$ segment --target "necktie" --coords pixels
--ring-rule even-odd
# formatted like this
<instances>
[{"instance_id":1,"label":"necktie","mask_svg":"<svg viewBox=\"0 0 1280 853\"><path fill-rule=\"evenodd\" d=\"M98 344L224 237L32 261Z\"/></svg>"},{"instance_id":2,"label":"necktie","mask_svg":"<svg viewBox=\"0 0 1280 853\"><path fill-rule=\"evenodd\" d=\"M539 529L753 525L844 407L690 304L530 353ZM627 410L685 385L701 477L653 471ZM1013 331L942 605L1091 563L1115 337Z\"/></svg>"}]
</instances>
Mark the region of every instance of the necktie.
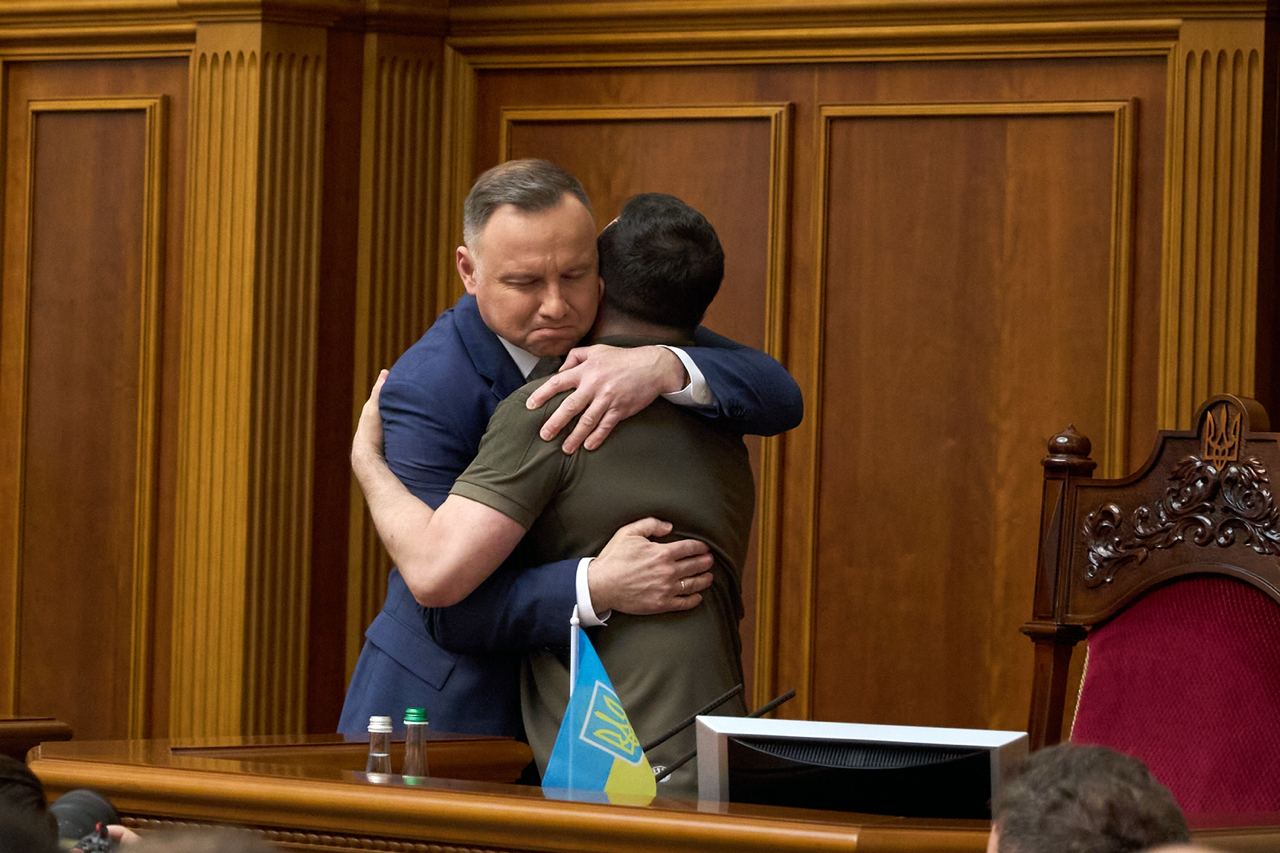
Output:
<instances>
[{"instance_id":1,"label":"necktie","mask_svg":"<svg viewBox=\"0 0 1280 853\"><path fill-rule=\"evenodd\" d=\"M551 375L558 371L564 360L563 357L555 356L541 357L527 377L527 381L531 381Z\"/></svg>"}]
</instances>

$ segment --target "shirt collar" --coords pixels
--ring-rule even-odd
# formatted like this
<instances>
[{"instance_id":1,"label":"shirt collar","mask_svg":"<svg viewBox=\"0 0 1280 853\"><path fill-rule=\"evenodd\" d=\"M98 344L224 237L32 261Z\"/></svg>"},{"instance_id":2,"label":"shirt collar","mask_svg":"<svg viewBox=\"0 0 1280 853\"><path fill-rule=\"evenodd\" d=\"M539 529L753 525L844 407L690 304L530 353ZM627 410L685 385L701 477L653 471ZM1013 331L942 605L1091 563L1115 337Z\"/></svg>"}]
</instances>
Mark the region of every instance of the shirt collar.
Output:
<instances>
[{"instance_id":1,"label":"shirt collar","mask_svg":"<svg viewBox=\"0 0 1280 853\"><path fill-rule=\"evenodd\" d=\"M514 361L522 376L527 379L539 361L539 357L514 345L501 336L497 335L499 341Z\"/></svg>"}]
</instances>

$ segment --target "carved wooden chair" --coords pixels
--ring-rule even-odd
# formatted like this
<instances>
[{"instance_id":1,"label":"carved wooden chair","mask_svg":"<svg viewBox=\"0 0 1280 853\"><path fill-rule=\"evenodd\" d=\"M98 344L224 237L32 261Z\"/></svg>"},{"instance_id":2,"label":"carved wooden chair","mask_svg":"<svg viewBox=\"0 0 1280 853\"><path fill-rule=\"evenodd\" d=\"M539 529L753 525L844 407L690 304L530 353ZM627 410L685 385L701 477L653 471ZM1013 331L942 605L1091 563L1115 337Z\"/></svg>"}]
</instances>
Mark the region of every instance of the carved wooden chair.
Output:
<instances>
[{"instance_id":1,"label":"carved wooden chair","mask_svg":"<svg viewBox=\"0 0 1280 853\"><path fill-rule=\"evenodd\" d=\"M1144 760L1190 814L1233 814L1280 811L1280 517L1272 479L1280 470L1280 433L1270 433L1266 411L1252 399L1221 395L1208 400L1199 410L1193 431L1160 431L1153 454L1139 472L1118 480L1091 479L1090 441L1070 428L1051 439L1045 469L1040 544L1032 618L1022 629L1035 643L1033 689L1029 731L1033 749L1061 740L1070 660L1075 643L1085 638L1087 655L1070 736L1073 741L1107 745Z\"/></svg>"}]
</instances>

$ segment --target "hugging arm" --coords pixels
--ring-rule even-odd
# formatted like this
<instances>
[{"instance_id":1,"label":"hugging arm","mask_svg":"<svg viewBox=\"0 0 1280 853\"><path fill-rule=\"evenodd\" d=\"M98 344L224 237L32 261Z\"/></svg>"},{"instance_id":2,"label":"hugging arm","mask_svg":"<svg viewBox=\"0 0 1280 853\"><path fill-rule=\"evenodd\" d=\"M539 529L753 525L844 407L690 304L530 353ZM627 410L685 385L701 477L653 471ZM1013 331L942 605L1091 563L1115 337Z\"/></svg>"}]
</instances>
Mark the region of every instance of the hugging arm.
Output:
<instances>
[{"instance_id":1,"label":"hugging arm","mask_svg":"<svg viewBox=\"0 0 1280 853\"><path fill-rule=\"evenodd\" d=\"M407 407L395 397L404 390L391 385L392 401L378 410L386 376L384 370L363 410L352 447L352 467L366 496L378 533L416 599L425 606L425 624L439 644L455 652L511 651L564 642L568 615L577 599L576 580L579 559L571 559L531 568L505 566L496 571L518 542L537 513L503 502L507 514L466 496L452 495L441 502L433 489L417 495L400 482L403 478L418 487L430 479L431 467L421 463L404 472L392 472L383 456L383 420L387 422L386 447L399 446L392 436L403 408L427 409L425 405ZM700 603L700 592L711 583L709 552L704 543L686 539L664 544L649 539L669 532L670 525L647 518L621 528L592 564L588 580L590 599L600 612L610 608L638 614L687 609ZM417 480L404 475L426 473ZM443 436L450 431L443 427L437 430ZM432 497L440 510L432 511Z\"/></svg>"},{"instance_id":2,"label":"hugging arm","mask_svg":"<svg viewBox=\"0 0 1280 853\"><path fill-rule=\"evenodd\" d=\"M680 348L702 375L702 387L690 389L691 380L682 360L669 348L658 346L624 348L600 345L572 349L560 371L535 391L528 400L529 408L538 408L560 392L572 391L546 421L539 434L548 441L574 423L562 446L567 454L582 446L591 451L603 443L616 425L651 404L661 394L681 405L697 404L706 416L723 420L729 428L744 434L772 435L795 427L803 417L803 403L799 387L784 367L771 356L700 327L694 333L694 346Z\"/></svg>"},{"instance_id":3,"label":"hugging arm","mask_svg":"<svg viewBox=\"0 0 1280 853\"><path fill-rule=\"evenodd\" d=\"M417 601L425 606L448 606L462 600L510 554L526 530L522 525L497 510L462 497L450 496L435 509L412 493L386 464L382 449L383 441L379 397L388 372L383 371L363 408L352 450L352 468L364 493L381 540Z\"/></svg>"},{"instance_id":4,"label":"hugging arm","mask_svg":"<svg viewBox=\"0 0 1280 853\"><path fill-rule=\"evenodd\" d=\"M780 363L766 353L737 343L700 326L695 332L695 346L685 350L702 372L715 398L715 417L722 419L736 431L744 434L769 436L791 429L799 424L803 416L803 400L797 383Z\"/></svg>"}]
</instances>

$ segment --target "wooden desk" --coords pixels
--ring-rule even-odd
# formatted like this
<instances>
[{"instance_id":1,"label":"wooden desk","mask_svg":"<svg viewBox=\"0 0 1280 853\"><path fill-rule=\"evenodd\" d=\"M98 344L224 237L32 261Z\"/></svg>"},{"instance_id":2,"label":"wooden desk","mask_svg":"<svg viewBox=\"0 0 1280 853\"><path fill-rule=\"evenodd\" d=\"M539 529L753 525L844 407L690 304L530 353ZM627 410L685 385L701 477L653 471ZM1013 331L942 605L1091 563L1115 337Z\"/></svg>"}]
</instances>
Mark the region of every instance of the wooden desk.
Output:
<instances>
[{"instance_id":1,"label":"wooden desk","mask_svg":"<svg viewBox=\"0 0 1280 853\"><path fill-rule=\"evenodd\" d=\"M72 728L66 723L51 717L0 717L0 753L24 762L29 749L43 742L69 740L72 736Z\"/></svg>"},{"instance_id":2,"label":"wooden desk","mask_svg":"<svg viewBox=\"0 0 1280 853\"><path fill-rule=\"evenodd\" d=\"M983 851L988 827L984 821L936 821L660 800L644 808L547 799L538 788L498 783L495 778L513 779L530 756L525 745L497 739L432 739L427 748L433 778L411 788L398 777L385 784L372 784L362 772L365 744L344 744L336 735L301 738L231 739L197 745L154 741L45 743L32 757L31 766L54 797L75 787L95 787L115 804L128 823L142 830L165 825L226 823L256 828L284 849L467 850L540 851L620 850L731 851Z\"/></svg>"},{"instance_id":3,"label":"wooden desk","mask_svg":"<svg viewBox=\"0 0 1280 853\"><path fill-rule=\"evenodd\" d=\"M458 853L462 851L816 851L837 850L882 853L909 851L984 851L988 827L985 821L926 820L761 807L659 800L644 808L545 798L538 788L510 784L530 757L526 746L503 739L435 736L427 746L433 778L411 787L399 777L374 785L362 772L366 751L364 743L345 743L336 735L297 738L228 739L191 744L150 741L45 743L32 753L31 768L43 779L51 798L77 787L95 787L114 803L129 824L141 830L192 824L229 824L252 827L285 850L383 850ZM1280 815L1205 825L1196 831L1196 839L1228 851L1280 850Z\"/></svg>"}]
</instances>

